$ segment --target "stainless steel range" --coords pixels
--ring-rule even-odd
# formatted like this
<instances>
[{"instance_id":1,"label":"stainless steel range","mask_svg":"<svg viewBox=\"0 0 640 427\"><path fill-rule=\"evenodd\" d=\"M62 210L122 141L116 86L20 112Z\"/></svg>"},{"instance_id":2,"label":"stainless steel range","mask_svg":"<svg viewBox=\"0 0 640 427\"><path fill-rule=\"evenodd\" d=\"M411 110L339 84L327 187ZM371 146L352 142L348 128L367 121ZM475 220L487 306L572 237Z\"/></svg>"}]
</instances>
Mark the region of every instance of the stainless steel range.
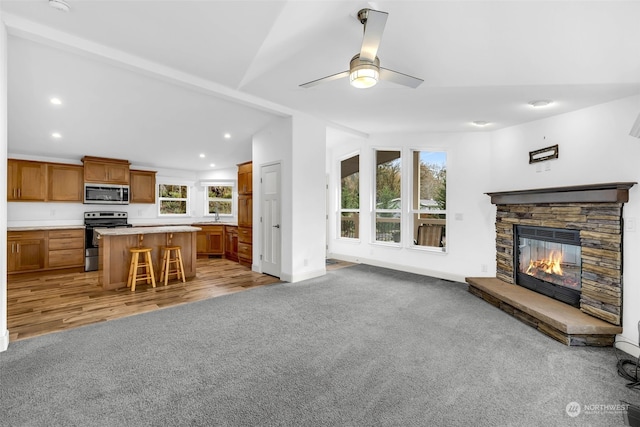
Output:
<instances>
[{"instance_id":1,"label":"stainless steel range","mask_svg":"<svg viewBox=\"0 0 640 427\"><path fill-rule=\"evenodd\" d=\"M85 238L85 271L94 271L98 270L98 261L99 249L97 239L94 232L95 228L108 228L131 227L132 225L128 223L128 212L100 211L84 212Z\"/></svg>"}]
</instances>

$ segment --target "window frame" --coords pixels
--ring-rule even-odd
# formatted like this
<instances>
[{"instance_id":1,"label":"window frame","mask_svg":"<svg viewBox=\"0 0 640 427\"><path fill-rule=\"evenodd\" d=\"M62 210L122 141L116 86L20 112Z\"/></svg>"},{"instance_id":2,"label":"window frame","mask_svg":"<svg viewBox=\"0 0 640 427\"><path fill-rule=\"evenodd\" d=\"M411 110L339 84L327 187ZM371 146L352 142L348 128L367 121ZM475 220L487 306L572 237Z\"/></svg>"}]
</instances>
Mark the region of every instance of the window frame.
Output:
<instances>
[{"instance_id":1,"label":"window frame","mask_svg":"<svg viewBox=\"0 0 640 427\"><path fill-rule=\"evenodd\" d=\"M156 184L157 206L157 213L159 217L191 217L190 213L191 211L191 200L192 196L191 185L182 181L178 180L175 181L171 180L164 180L160 181ZM168 198L160 196L160 187L163 185L178 186L182 186L186 187L187 191L187 198ZM185 205L186 213L162 213L162 201L186 201Z\"/></svg>"},{"instance_id":2,"label":"window frame","mask_svg":"<svg viewBox=\"0 0 640 427\"><path fill-rule=\"evenodd\" d=\"M408 223L409 225L407 233L411 232L410 244L409 246L413 249L424 251L447 253L449 246L446 237L449 224L448 206L443 209L430 209L420 208L420 202L418 199L418 208L414 208L414 204L419 194L420 189L415 187L419 184L419 179L415 176L419 171L419 164L414 161L415 153L444 153L445 157L444 169L445 171L445 182L446 182L448 167L450 159L450 153L445 149L430 147L424 147L420 148L413 148L409 149L410 172L408 177L409 183L409 198L407 206ZM432 246L420 245L416 243L417 236L416 215L423 214L444 215L444 227L443 246ZM448 190L445 183L445 204L448 197Z\"/></svg>"},{"instance_id":3,"label":"window frame","mask_svg":"<svg viewBox=\"0 0 640 427\"><path fill-rule=\"evenodd\" d=\"M362 200L362 154L358 151L346 155L338 159L338 170L337 177L338 181L337 188L338 189L337 193L337 238L355 242L360 240L361 232ZM356 209L342 207L342 162L357 156L358 156L358 208ZM342 219L343 213L355 213L358 215L357 228L357 237L342 236Z\"/></svg>"},{"instance_id":4,"label":"window frame","mask_svg":"<svg viewBox=\"0 0 640 427\"><path fill-rule=\"evenodd\" d=\"M372 152L373 166L371 169L372 173L371 200L371 233L370 240L372 244L397 247L403 247L405 239L404 227L405 221L403 204L406 199L404 193L406 187L404 173L405 167L404 162L405 156L404 149L400 147L374 147ZM380 151L393 151L399 153L400 179L400 199L397 208L389 209L384 208L380 209L377 208L378 201L377 194L377 176L378 166L377 159ZM378 240L377 226L378 220L378 213L387 214L396 214L399 221L399 232L394 234L392 230L392 235L399 237L398 242L393 239L389 241L385 240Z\"/></svg>"},{"instance_id":5,"label":"window frame","mask_svg":"<svg viewBox=\"0 0 640 427\"><path fill-rule=\"evenodd\" d=\"M237 216L237 181L233 180L218 180L214 181L208 181L200 182L204 190L203 205L203 217L215 217L215 213L209 213L209 203L211 200L209 197L209 187L231 187L231 199L228 200L231 202L231 214L218 213L220 218L232 218ZM226 199L222 199L220 200L226 201Z\"/></svg>"}]
</instances>

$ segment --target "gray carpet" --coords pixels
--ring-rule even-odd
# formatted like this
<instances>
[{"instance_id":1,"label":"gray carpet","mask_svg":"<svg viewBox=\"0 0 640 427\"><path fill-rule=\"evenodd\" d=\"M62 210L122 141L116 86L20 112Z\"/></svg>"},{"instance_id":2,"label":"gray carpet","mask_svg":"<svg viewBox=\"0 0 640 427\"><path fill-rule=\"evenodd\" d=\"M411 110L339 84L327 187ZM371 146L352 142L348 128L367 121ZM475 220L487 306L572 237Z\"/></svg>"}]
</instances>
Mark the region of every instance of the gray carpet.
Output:
<instances>
[{"instance_id":1,"label":"gray carpet","mask_svg":"<svg viewBox=\"0 0 640 427\"><path fill-rule=\"evenodd\" d=\"M505 426L624 425L621 410L598 406L640 401L640 392L625 388L625 380L617 376L614 349L567 348L466 292L466 285L363 265L331 271L326 276L295 284L277 284L230 295L12 343L8 351L0 354L0 426L75 426L198 425L244 426ZM567 404L580 402L582 411L576 418L566 414Z\"/></svg>"}]
</instances>

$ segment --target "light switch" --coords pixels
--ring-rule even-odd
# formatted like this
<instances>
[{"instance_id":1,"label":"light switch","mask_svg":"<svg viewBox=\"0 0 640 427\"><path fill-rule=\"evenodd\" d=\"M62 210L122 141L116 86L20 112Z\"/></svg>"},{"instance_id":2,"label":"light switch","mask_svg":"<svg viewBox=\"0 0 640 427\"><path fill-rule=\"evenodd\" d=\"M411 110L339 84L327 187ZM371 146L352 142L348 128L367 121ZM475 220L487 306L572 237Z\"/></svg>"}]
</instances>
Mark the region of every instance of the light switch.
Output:
<instances>
[{"instance_id":1,"label":"light switch","mask_svg":"<svg viewBox=\"0 0 640 427\"><path fill-rule=\"evenodd\" d=\"M463 219L463 214L461 213L455 213L455 215L454 216L456 221L462 221Z\"/></svg>"}]
</instances>

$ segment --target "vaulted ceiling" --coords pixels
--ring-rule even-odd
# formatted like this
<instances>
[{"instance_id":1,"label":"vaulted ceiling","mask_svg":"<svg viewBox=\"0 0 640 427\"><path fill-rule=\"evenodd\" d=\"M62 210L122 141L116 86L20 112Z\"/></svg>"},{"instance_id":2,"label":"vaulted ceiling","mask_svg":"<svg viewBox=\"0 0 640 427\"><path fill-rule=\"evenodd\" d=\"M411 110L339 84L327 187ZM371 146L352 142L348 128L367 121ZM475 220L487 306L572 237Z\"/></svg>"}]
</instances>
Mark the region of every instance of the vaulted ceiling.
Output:
<instances>
[{"instance_id":1,"label":"vaulted ceiling","mask_svg":"<svg viewBox=\"0 0 640 427\"><path fill-rule=\"evenodd\" d=\"M251 157L250 136L276 118L298 110L324 119L332 126L362 134L489 131L562 113L640 93L640 57L638 53L640 1L312 1L242 1L68 0L69 13L50 8L47 0L1 0L0 11L10 34L8 55L9 153L79 159L83 155L126 158L138 165L197 170L232 166ZM363 29L355 15L364 6L389 13L378 55L382 66L424 79L417 90L382 81L369 90L354 89L345 78L304 90L299 84L348 69L350 57L359 52ZM526 102L543 98L555 101L549 107L534 109ZM59 107L48 103L53 95L64 101ZM473 127L472 120L491 123L483 128ZM51 132L59 132L62 138L52 139Z\"/></svg>"}]
</instances>

